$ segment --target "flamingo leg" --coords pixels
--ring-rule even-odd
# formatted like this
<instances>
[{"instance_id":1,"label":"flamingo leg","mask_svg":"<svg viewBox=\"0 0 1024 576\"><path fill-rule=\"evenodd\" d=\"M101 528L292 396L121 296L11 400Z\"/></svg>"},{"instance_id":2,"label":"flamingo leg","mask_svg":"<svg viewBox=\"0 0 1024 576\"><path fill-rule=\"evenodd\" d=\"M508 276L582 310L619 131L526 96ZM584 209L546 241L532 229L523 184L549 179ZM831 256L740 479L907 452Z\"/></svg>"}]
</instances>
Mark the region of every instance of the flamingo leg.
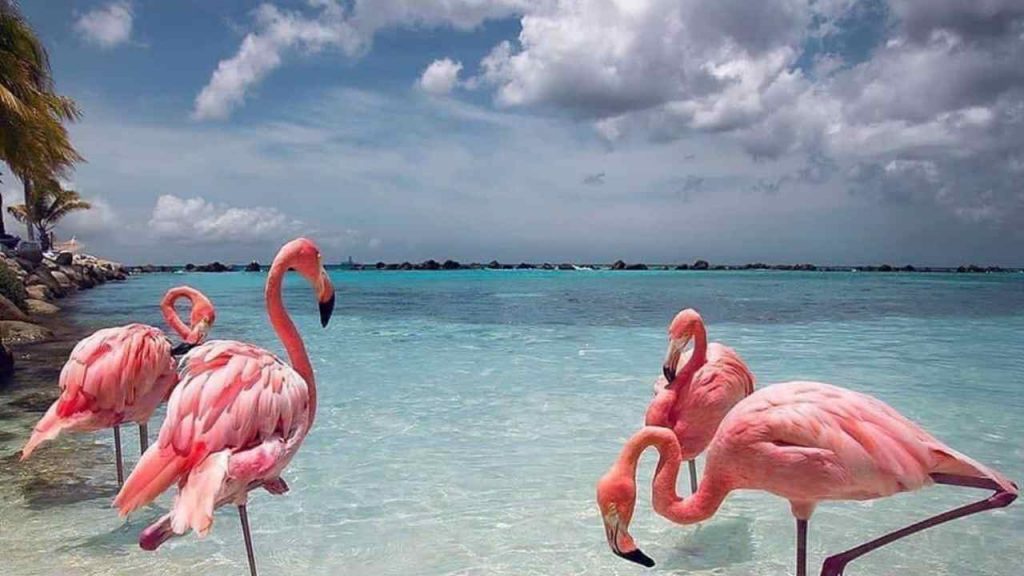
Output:
<instances>
[{"instance_id":1,"label":"flamingo leg","mask_svg":"<svg viewBox=\"0 0 1024 576\"><path fill-rule=\"evenodd\" d=\"M806 545L808 522L805 520L797 519L797 545L796 576L806 576Z\"/></svg>"},{"instance_id":2,"label":"flamingo leg","mask_svg":"<svg viewBox=\"0 0 1024 576\"><path fill-rule=\"evenodd\" d=\"M148 422L138 424L139 429L140 445L140 453L144 453L147 449L149 444L148 437Z\"/></svg>"},{"instance_id":3,"label":"flamingo leg","mask_svg":"<svg viewBox=\"0 0 1024 576\"><path fill-rule=\"evenodd\" d=\"M691 494L696 494L698 486L697 475L697 470L695 460L689 460L688 462L689 474L691 490Z\"/></svg>"},{"instance_id":4,"label":"flamingo leg","mask_svg":"<svg viewBox=\"0 0 1024 576\"><path fill-rule=\"evenodd\" d=\"M258 576L257 573L253 548L249 525L246 504L242 504L238 506L239 514L243 532L243 535L246 547L247 556L250 572L250 576Z\"/></svg>"},{"instance_id":5,"label":"flamingo leg","mask_svg":"<svg viewBox=\"0 0 1024 576\"><path fill-rule=\"evenodd\" d=\"M113 428L115 444L116 468L118 486L121 487L124 482L124 475L122 451L120 432L120 426L117 425Z\"/></svg>"},{"instance_id":6,"label":"flamingo leg","mask_svg":"<svg viewBox=\"0 0 1024 576\"><path fill-rule=\"evenodd\" d=\"M994 490L994 494L987 498L940 514L887 534L851 549L827 558L822 567L821 576L841 576L847 564L853 560L883 546L910 535L949 521L987 510L1006 507L1016 499L1017 494L1007 491L991 480L946 474L933 474L932 479L939 484Z\"/></svg>"}]
</instances>

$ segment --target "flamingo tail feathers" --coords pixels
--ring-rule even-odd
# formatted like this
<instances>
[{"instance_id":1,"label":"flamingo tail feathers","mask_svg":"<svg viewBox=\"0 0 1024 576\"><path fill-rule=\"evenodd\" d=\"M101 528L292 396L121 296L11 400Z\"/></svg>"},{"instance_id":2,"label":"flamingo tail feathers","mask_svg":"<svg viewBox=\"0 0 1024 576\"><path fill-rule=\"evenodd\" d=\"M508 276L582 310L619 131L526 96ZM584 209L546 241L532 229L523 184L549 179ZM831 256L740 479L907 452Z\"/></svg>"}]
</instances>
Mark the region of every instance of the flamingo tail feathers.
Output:
<instances>
[{"instance_id":1,"label":"flamingo tail feathers","mask_svg":"<svg viewBox=\"0 0 1024 576\"><path fill-rule=\"evenodd\" d=\"M982 464L963 454L947 448L936 451L940 454L940 462L935 471L936 472L979 478L986 478L998 484L1004 491L1015 495L1019 493L1017 485L997 471Z\"/></svg>"},{"instance_id":2,"label":"flamingo tail feathers","mask_svg":"<svg viewBox=\"0 0 1024 576\"><path fill-rule=\"evenodd\" d=\"M205 458L191 471L174 504L170 519L173 532L177 534L183 534L189 529L195 530L199 536L205 536L211 527L217 496L228 474L229 452L225 450L211 454Z\"/></svg>"},{"instance_id":3,"label":"flamingo tail feathers","mask_svg":"<svg viewBox=\"0 0 1024 576\"><path fill-rule=\"evenodd\" d=\"M162 449L159 444L153 444L143 455L114 500L114 504L122 518L152 501L175 482L188 468L190 458L176 453L171 446Z\"/></svg>"},{"instance_id":4,"label":"flamingo tail feathers","mask_svg":"<svg viewBox=\"0 0 1024 576\"><path fill-rule=\"evenodd\" d=\"M23 461L28 458L41 443L54 439L60 434L62 430L72 427L80 420L88 416L86 413L80 413L77 418L75 414L70 417L61 417L58 412L58 406L59 402L54 402L36 425L28 441L22 450L20 458Z\"/></svg>"}]
</instances>

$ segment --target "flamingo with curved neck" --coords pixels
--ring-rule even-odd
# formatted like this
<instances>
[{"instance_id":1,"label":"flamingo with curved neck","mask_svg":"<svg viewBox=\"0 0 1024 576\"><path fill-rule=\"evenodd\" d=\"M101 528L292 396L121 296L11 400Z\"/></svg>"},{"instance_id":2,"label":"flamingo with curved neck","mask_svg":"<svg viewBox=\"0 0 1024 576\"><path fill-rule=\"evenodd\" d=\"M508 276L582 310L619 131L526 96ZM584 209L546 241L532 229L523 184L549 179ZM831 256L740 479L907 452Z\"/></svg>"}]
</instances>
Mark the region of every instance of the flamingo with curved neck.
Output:
<instances>
[{"instance_id":1,"label":"flamingo with curved neck","mask_svg":"<svg viewBox=\"0 0 1024 576\"><path fill-rule=\"evenodd\" d=\"M655 387L656 393L645 416L645 425L669 428L675 432L684 459L688 460L691 492L697 492L697 473L695 460L707 447L722 420L734 405L754 391L754 378L748 367L733 349L718 343L708 343L704 321L698 312L692 309L685 309L675 316L669 327L669 343L663 367L663 377ZM695 343L688 356L684 356L684 351L691 340Z\"/></svg>"},{"instance_id":2,"label":"flamingo with curved neck","mask_svg":"<svg viewBox=\"0 0 1024 576\"><path fill-rule=\"evenodd\" d=\"M147 450L113 502L123 516L147 504L176 482L180 490L171 511L140 534L140 547L151 551L174 535L194 530L202 537L212 528L214 509L230 503L238 507L251 575L257 575L246 504L249 491L261 487L276 495L287 493L288 486L281 475L313 425L317 400L314 373L303 342L282 301L282 282L287 270L295 270L313 286L320 309L321 324L326 327L334 307L334 288L322 264L321 252L312 241L301 238L282 246L270 269L265 288L266 307L270 323L283 344L291 364L287 364L268 351L248 343L214 340L193 349L182 359L182 381L169 399L167 415L159 435L159 442Z\"/></svg>"},{"instance_id":3,"label":"flamingo with curved neck","mask_svg":"<svg viewBox=\"0 0 1024 576\"><path fill-rule=\"evenodd\" d=\"M22 451L21 460L27 459L41 443L54 438L64 431L88 432L112 427L114 434L118 484L123 483L123 463L120 433L121 424L133 422L139 425L140 449L144 452L148 445L148 421L154 411L168 396L178 381L174 360L175 350L165 333L156 327L136 323L97 331L79 342L72 351L61 372L59 383L61 394L40 420ZM199 291L185 286L170 289L161 301L160 307L166 321L183 340L197 344L205 338L215 319L215 310L209 299ZM188 298L192 305L190 326L185 325L173 309L174 302L181 298Z\"/></svg>"},{"instance_id":4,"label":"flamingo with curved neck","mask_svg":"<svg viewBox=\"0 0 1024 576\"><path fill-rule=\"evenodd\" d=\"M638 548L627 530L634 511L636 495L636 464L643 450L653 445L659 450L659 459L652 486L652 506L658 514L675 523L692 524L712 517L731 490L760 489L787 499L797 523L797 576L806 576L806 541L808 521L818 503L827 500L871 500L936 484L993 490L992 496L924 520L825 559L822 576L839 576L850 561L903 537L964 516L1009 505L1017 498L1018 487L999 473L950 448L882 402L870 396L817 382L789 382L762 388L736 405L719 427L709 449L705 473L696 494L682 500L674 491L682 455L674 434L663 428L646 426L629 439L616 462L597 484L597 499L610 547L616 555L649 567L655 563Z\"/></svg>"}]
</instances>

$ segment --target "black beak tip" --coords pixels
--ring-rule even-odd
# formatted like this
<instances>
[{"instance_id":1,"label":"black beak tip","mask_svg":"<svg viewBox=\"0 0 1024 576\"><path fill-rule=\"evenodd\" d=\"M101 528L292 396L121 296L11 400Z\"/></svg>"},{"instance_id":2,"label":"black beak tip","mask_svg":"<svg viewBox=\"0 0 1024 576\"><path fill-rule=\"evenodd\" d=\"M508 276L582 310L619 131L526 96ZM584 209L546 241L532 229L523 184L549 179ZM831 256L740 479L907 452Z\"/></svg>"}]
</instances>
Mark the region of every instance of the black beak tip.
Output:
<instances>
[{"instance_id":1,"label":"black beak tip","mask_svg":"<svg viewBox=\"0 0 1024 576\"><path fill-rule=\"evenodd\" d=\"M333 312L335 303L335 296L332 294L329 300L319 303L320 320L322 327L326 327L328 324Z\"/></svg>"},{"instance_id":2,"label":"black beak tip","mask_svg":"<svg viewBox=\"0 0 1024 576\"><path fill-rule=\"evenodd\" d=\"M663 366L663 375L667 380L670 386L674 380L675 376L675 371L673 367L667 366Z\"/></svg>"},{"instance_id":3,"label":"black beak tip","mask_svg":"<svg viewBox=\"0 0 1024 576\"><path fill-rule=\"evenodd\" d=\"M616 552L617 555L627 560L641 565L645 567L650 568L655 566L655 561L640 550L640 549L636 549L627 553Z\"/></svg>"},{"instance_id":4,"label":"black beak tip","mask_svg":"<svg viewBox=\"0 0 1024 576\"><path fill-rule=\"evenodd\" d=\"M173 356L179 356L183 355L187 353L197 345L183 342L172 348L171 352Z\"/></svg>"}]
</instances>

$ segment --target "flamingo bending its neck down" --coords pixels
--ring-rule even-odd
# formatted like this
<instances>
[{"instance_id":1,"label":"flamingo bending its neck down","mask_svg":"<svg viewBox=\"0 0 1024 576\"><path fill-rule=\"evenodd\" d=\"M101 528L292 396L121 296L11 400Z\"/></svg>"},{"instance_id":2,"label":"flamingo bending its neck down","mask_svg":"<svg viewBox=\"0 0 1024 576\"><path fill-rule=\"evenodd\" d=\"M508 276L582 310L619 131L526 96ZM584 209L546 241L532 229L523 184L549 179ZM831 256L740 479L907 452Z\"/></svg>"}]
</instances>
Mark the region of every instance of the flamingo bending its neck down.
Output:
<instances>
[{"instance_id":1,"label":"flamingo bending its neck down","mask_svg":"<svg viewBox=\"0 0 1024 576\"><path fill-rule=\"evenodd\" d=\"M139 425L141 450L145 451L148 444L147 423L153 412L167 398L178 379L174 369L173 354L203 342L215 319L215 310L210 300L197 290L186 286L173 288L166 293L160 305L164 318L184 342L175 348L160 329L140 323L100 330L77 343L59 375L60 395L37 424L22 451L21 460L27 459L42 442L53 439L63 431L94 431L110 427L114 429L118 484L123 483L123 466L119 427L122 423L135 422ZM186 327L174 309L175 301L185 297L191 302L190 325Z\"/></svg>"},{"instance_id":2,"label":"flamingo bending its neck down","mask_svg":"<svg viewBox=\"0 0 1024 576\"><path fill-rule=\"evenodd\" d=\"M662 427L644 427L627 442L617 462L597 485L597 498L610 547L617 555L646 566L655 564L636 545L627 530L634 510L636 491L635 477L638 458L649 445L658 448L659 460L653 483L652 505L657 513L678 524L695 524L713 516L730 491L741 489L765 490L788 500L797 522L797 576L806 576L806 525L816 505L823 500L869 500L918 489L934 483L993 490L989 498L940 514L828 558L824 563L821 576L839 576L850 561L895 540L945 522L985 510L1007 506L1017 498L1018 487L995 471L946 446L887 405L875 398L826 384L810 382L791 382L764 387L734 407L721 425L710 446L702 481L696 494L681 500L674 489L682 456L676 437Z\"/></svg>"},{"instance_id":3,"label":"flamingo bending its neck down","mask_svg":"<svg viewBox=\"0 0 1024 576\"><path fill-rule=\"evenodd\" d=\"M691 492L697 491L696 457L706 449L719 425L733 406L754 392L754 377L743 361L733 349L718 343L708 343L703 319L694 309L685 309L677 314L669 326L669 343L663 368L663 378L659 378L655 388L655 396L648 408L645 418L645 425L669 428L675 432L684 459L688 461ZM691 339L695 342L689 354L683 352Z\"/></svg>"},{"instance_id":4,"label":"flamingo bending its neck down","mask_svg":"<svg viewBox=\"0 0 1024 576\"><path fill-rule=\"evenodd\" d=\"M334 307L334 288L322 264L320 251L311 240L296 239L282 247L271 266L266 283L265 298L271 324L284 345L292 365L287 364L268 351L251 344L234 341L211 341L190 351L180 362L182 380L171 396L158 441L142 457L113 502L123 516L147 504L176 482L180 486L171 511L140 534L140 547L152 551L173 535L192 530L203 536L211 529L214 509L228 503L238 506L251 574L256 575L255 556L253 552L246 507L248 491L261 487L274 494L284 494L289 488L280 475L299 448L310 429L316 413L316 388L313 370L301 337L282 304L282 283L286 272L293 268L314 286L320 307L321 325L326 326Z\"/></svg>"}]
</instances>

